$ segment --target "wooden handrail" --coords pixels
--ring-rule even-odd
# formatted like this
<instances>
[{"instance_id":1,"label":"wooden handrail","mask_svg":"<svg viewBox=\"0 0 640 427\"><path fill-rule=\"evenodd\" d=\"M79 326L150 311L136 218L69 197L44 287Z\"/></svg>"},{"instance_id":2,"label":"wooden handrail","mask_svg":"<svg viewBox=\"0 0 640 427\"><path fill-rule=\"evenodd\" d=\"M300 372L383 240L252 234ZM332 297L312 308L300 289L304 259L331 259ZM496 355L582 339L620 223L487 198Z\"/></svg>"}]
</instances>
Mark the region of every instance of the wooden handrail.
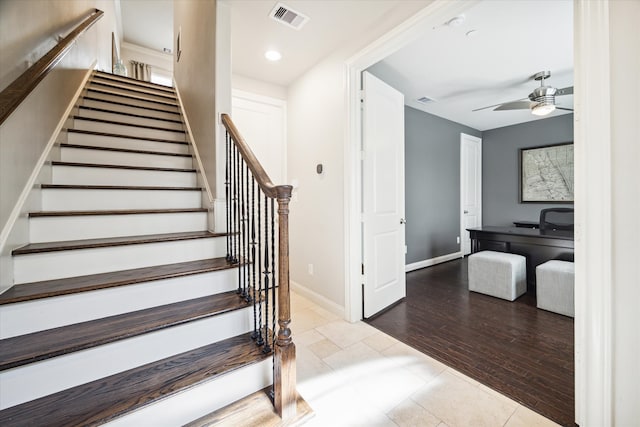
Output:
<instances>
[{"instance_id":1,"label":"wooden handrail","mask_svg":"<svg viewBox=\"0 0 640 427\"><path fill-rule=\"evenodd\" d=\"M274 353L274 405L277 413L284 421L296 416L297 393L296 389L295 348L289 326L291 322L290 293L289 260L289 230L288 226L289 204L291 197L292 185L274 185L258 160L238 130L228 114L222 114L221 119L228 133L261 190L268 197L277 200L278 208L278 330L276 335Z\"/></svg>"},{"instance_id":2,"label":"wooden handrail","mask_svg":"<svg viewBox=\"0 0 640 427\"><path fill-rule=\"evenodd\" d=\"M55 67L71 48L76 40L99 19L104 15L104 12L98 9L94 9L88 17L54 47L10 84L0 93L0 124L2 124L20 104L35 88L44 77Z\"/></svg>"}]
</instances>

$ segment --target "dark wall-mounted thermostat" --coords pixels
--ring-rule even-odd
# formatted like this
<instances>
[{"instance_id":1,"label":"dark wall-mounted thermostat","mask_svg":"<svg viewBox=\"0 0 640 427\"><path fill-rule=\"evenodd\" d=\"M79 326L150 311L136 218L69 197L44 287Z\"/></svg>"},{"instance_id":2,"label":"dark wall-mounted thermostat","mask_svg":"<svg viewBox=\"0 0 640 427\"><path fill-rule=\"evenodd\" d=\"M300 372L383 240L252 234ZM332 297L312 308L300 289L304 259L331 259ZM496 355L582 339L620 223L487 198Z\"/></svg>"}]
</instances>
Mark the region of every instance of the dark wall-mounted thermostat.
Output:
<instances>
[{"instance_id":1,"label":"dark wall-mounted thermostat","mask_svg":"<svg viewBox=\"0 0 640 427\"><path fill-rule=\"evenodd\" d=\"M323 165L321 164L317 164L316 169L316 170L318 174L322 174L323 170Z\"/></svg>"}]
</instances>

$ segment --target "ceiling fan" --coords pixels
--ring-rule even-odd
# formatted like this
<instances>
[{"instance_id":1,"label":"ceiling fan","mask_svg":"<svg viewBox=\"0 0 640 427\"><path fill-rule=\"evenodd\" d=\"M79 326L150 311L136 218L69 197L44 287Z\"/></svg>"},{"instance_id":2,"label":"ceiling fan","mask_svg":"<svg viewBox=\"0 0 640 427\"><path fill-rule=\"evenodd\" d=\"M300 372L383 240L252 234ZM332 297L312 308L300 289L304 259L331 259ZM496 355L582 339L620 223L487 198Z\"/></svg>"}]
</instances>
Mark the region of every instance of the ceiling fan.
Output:
<instances>
[{"instance_id":1,"label":"ceiling fan","mask_svg":"<svg viewBox=\"0 0 640 427\"><path fill-rule=\"evenodd\" d=\"M533 77L535 81L540 81L540 87L536 88L528 96L528 98L523 98L518 100L484 107L472 110L473 112L495 107L493 111L502 111L524 109L530 109L531 113L535 115L542 116L549 114L557 109L562 110L573 111L573 109L564 107L560 107L555 104L555 97L560 96L573 94L573 86L566 87L561 89L549 86L545 86L544 81L551 76L551 71L543 71L536 73Z\"/></svg>"}]
</instances>

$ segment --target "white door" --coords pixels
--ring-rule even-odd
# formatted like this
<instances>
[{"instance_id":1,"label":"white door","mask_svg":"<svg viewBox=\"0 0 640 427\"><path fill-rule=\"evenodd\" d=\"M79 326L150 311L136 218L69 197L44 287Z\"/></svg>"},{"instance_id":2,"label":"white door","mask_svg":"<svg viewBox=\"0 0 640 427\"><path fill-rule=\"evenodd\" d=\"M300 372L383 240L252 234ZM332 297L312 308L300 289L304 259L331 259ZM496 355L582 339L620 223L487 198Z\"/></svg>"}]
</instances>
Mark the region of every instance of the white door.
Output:
<instances>
[{"instance_id":1,"label":"white door","mask_svg":"<svg viewBox=\"0 0 640 427\"><path fill-rule=\"evenodd\" d=\"M365 71L363 77L363 210L363 259L365 280L364 291L364 317L369 317L406 296L405 263L404 189L404 95Z\"/></svg>"},{"instance_id":2,"label":"white door","mask_svg":"<svg viewBox=\"0 0 640 427\"><path fill-rule=\"evenodd\" d=\"M238 129L275 185L286 184L286 156L285 119L286 107L284 101L240 91L234 89L232 99L232 118Z\"/></svg>"},{"instance_id":3,"label":"white door","mask_svg":"<svg viewBox=\"0 0 640 427\"><path fill-rule=\"evenodd\" d=\"M462 247L461 249L463 256L471 253L471 243L469 235L468 228L480 227L482 224L482 191L481 182L482 150L481 139L467 134L461 133L460 147L461 151L461 224Z\"/></svg>"}]
</instances>

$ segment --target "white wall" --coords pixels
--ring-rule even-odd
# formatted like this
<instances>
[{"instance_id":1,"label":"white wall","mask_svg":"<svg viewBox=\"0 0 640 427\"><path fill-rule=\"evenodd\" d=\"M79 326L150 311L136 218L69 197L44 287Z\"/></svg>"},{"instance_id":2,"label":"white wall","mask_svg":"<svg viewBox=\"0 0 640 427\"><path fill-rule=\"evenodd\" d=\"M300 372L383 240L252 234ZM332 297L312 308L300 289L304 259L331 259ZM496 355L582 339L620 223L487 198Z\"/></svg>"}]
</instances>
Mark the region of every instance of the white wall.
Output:
<instances>
[{"instance_id":1,"label":"white wall","mask_svg":"<svg viewBox=\"0 0 640 427\"><path fill-rule=\"evenodd\" d=\"M181 28L181 57L174 64L174 75L176 87L179 93L190 127L192 140L198 151L203 168L202 172L206 178L206 183L211 192L216 188L216 78L216 1L209 2L194 0L181 0L174 3L174 32L176 39ZM177 46L174 46L174 57L177 57Z\"/></svg>"},{"instance_id":2,"label":"white wall","mask_svg":"<svg viewBox=\"0 0 640 427\"><path fill-rule=\"evenodd\" d=\"M287 90L285 87L278 85L257 80L247 77L241 75L233 74L232 79L232 88L246 92L278 99L285 100L287 99Z\"/></svg>"},{"instance_id":3,"label":"white wall","mask_svg":"<svg viewBox=\"0 0 640 427\"><path fill-rule=\"evenodd\" d=\"M337 311L344 310L345 283L344 242L344 153L347 142L346 63L347 59L427 5L429 1L419 2L400 2L395 10L386 16L358 38L343 46L336 52L313 67L289 86L287 95L288 133L288 182L298 181L299 186L292 200L290 212L290 261L291 279L294 285L300 285L305 293L327 308ZM320 162L325 167L322 175L316 174L316 166ZM308 273L308 264L313 264L313 275Z\"/></svg>"}]
</instances>

